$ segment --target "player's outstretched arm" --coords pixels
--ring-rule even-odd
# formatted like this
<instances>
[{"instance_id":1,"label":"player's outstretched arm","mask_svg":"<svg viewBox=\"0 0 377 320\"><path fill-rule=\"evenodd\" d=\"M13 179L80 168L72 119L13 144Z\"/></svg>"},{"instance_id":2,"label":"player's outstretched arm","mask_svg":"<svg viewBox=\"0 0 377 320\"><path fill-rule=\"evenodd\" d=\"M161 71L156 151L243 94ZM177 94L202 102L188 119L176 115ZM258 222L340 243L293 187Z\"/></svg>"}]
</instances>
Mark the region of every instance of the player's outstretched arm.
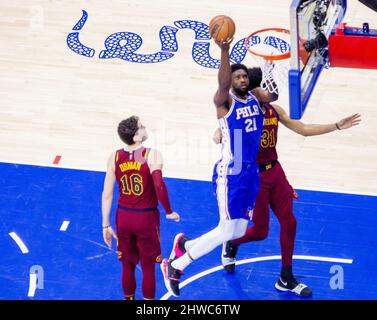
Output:
<instances>
[{"instance_id":1,"label":"player's outstretched arm","mask_svg":"<svg viewBox=\"0 0 377 320\"><path fill-rule=\"evenodd\" d=\"M170 202L167 189L162 176L163 159L161 153L155 149L151 149L148 155L148 159L147 159L150 170L153 180L155 188L156 193L159 201L164 209L166 213L166 218L173 220L177 222L181 219L178 213L174 212L171 208Z\"/></svg>"},{"instance_id":2,"label":"player's outstretched arm","mask_svg":"<svg viewBox=\"0 0 377 320\"><path fill-rule=\"evenodd\" d=\"M106 243L110 249L112 245L112 237L117 238L111 226L110 221L110 215L113 197L114 185L116 180L115 173L115 165L114 161L115 153L112 153L108 160L107 165L107 170L104 182L103 190L102 195L102 218L103 238L105 243Z\"/></svg>"},{"instance_id":3,"label":"player's outstretched arm","mask_svg":"<svg viewBox=\"0 0 377 320\"><path fill-rule=\"evenodd\" d=\"M283 108L275 104L273 105L279 116L280 122L288 128L297 133L304 136L312 136L325 134L337 130L342 130L347 129L359 124L361 120L361 114L354 114L339 121L335 123L325 124L306 124L298 120L294 120L290 118Z\"/></svg>"},{"instance_id":4,"label":"player's outstretched arm","mask_svg":"<svg viewBox=\"0 0 377 320\"><path fill-rule=\"evenodd\" d=\"M230 103L230 99L229 92L231 85L232 77L230 64L229 53L230 44L234 38L231 38L224 41L219 42L215 41L218 46L220 47L221 51L220 67L218 73L218 88L215 94L214 99L214 103L217 109L217 117L220 118L224 116L228 111L228 107Z\"/></svg>"},{"instance_id":5,"label":"player's outstretched arm","mask_svg":"<svg viewBox=\"0 0 377 320\"><path fill-rule=\"evenodd\" d=\"M347 129L359 124L361 121L361 115L357 113L342 119L336 123L336 126L338 130L342 130Z\"/></svg>"}]
</instances>

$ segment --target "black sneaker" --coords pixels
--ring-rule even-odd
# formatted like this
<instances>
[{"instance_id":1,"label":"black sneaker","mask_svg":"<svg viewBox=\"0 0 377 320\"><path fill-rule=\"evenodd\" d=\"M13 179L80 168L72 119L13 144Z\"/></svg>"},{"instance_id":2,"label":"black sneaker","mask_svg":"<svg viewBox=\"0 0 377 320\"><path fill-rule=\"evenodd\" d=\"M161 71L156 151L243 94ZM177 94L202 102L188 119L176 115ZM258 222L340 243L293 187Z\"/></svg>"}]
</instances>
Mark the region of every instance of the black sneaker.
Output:
<instances>
[{"instance_id":1,"label":"black sneaker","mask_svg":"<svg viewBox=\"0 0 377 320\"><path fill-rule=\"evenodd\" d=\"M168 260L165 258L160 265L160 267L164 277L164 282L167 289L171 294L177 297L180 295L179 285L180 279L181 276L183 272L180 270L173 268L171 264L173 260Z\"/></svg>"},{"instance_id":2,"label":"black sneaker","mask_svg":"<svg viewBox=\"0 0 377 320\"><path fill-rule=\"evenodd\" d=\"M171 253L169 257L169 260L174 260L180 257L186 253L185 244L187 241L191 240L191 239L187 237L182 233L180 233L176 235L174 239L173 246Z\"/></svg>"},{"instance_id":3,"label":"black sneaker","mask_svg":"<svg viewBox=\"0 0 377 320\"><path fill-rule=\"evenodd\" d=\"M223 267L228 273L233 273L235 270L235 263L236 259L235 258L238 250L238 246L236 245L232 245L230 241L226 241L228 242L223 243L223 247L221 259Z\"/></svg>"},{"instance_id":4,"label":"black sneaker","mask_svg":"<svg viewBox=\"0 0 377 320\"><path fill-rule=\"evenodd\" d=\"M287 278L287 279L280 277L279 278L275 285L275 288L280 291L290 291L301 297L308 297L312 295L312 290L307 286L304 284L296 282L298 281L293 277Z\"/></svg>"}]
</instances>

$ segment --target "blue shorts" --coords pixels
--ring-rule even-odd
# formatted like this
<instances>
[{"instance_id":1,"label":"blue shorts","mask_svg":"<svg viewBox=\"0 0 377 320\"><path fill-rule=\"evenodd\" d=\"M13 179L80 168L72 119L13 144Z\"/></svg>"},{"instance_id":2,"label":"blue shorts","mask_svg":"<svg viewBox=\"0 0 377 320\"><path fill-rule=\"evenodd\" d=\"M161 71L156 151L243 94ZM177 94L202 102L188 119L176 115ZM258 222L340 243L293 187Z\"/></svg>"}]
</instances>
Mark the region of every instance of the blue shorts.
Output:
<instances>
[{"instance_id":1,"label":"blue shorts","mask_svg":"<svg viewBox=\"0 0 377 320\"><path fill-rule=\"evenodd\" d=\"M212 179L212 183L216 194L219 210L220 218L229 220L242 218L249 219L249 213L254 207L259 190L259 178L258 167L256 164L248 163L229 164L226 160L221 160L215 165Z\"/></svg>"}]
</instances>

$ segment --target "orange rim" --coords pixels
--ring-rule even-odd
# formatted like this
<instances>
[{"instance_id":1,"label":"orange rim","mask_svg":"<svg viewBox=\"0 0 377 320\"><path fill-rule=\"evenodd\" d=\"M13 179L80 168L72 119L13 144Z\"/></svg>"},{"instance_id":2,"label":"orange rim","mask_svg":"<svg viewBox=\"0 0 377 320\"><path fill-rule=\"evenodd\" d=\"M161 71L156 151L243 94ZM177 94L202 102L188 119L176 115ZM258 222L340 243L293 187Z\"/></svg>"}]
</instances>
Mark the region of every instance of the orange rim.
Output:
<instances>
[{"instance_id":1,"label":"orange rim","mask_svg":"<svg viewBox=\"0 0 377 320\"><path fill-rule=\"evenodd\" d=\"M255 32L248 36L245 40L245 46L248 51L254 55L264 58L266 60L274 60L274 61L278 60L282 60L290 58L291 54L289 50L289 52L278 55L266 55L254 52L248 45L248 43L249 39L253 37L255 35L263 32L270 31L280 32L286 34L290 34L290 31L286 29L280 28L265 28L267 29L262 29Z\"/></svg>"}]
</instances>

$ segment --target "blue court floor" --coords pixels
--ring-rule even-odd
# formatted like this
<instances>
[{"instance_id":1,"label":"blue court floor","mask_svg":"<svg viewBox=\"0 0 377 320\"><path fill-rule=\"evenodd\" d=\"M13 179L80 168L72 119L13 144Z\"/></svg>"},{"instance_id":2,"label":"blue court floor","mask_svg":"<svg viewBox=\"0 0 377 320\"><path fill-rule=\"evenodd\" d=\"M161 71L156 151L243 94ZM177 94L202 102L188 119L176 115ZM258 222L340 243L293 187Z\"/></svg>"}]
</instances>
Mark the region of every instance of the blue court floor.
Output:
<instances>
[{"instance_id":1,"label":"blue court floor","mask_svg":"<svg viewBox=\"0 0 377 320\"><path fill-rule=\"evenodd\" d=\"M90 171L0 163L0 299L123 299L120 279L121 267L114 249L109 250L102 240L101 215L101 196L104 173ZM295 204L295 213L298 224L295 249L294 272L299 281L306 283L313 289L313 299L377 299L377 275L375 271L377 263L377 197L347 194L297 190L300 198ZM181 299L250 299L254 300L267 299L277 300L300 299L292 294L276 292L274 285L280 271L279 225L272 213L269 237L264 241L245 244L239 248L237 271L229 276L220 266L220 247L189 266L182 277ZM209 182L175 179L166 179L173 208L181 214L181 222L175 223L167 220L161 215L161 236L163 255L168 256L175 233L184 232L191 237L197 237L215 227L218 221L216 202ZM173 299L166 292L160 270L157 265L157 299ZM31 279L35 269L43 273L43 280L31 295L30 290ZM138 288L136 298L141 299L140 285L141 273L139 268L137 272ZM16 235L25 246L22 250L15 240Z\"/></svg>"}]
</instances>

